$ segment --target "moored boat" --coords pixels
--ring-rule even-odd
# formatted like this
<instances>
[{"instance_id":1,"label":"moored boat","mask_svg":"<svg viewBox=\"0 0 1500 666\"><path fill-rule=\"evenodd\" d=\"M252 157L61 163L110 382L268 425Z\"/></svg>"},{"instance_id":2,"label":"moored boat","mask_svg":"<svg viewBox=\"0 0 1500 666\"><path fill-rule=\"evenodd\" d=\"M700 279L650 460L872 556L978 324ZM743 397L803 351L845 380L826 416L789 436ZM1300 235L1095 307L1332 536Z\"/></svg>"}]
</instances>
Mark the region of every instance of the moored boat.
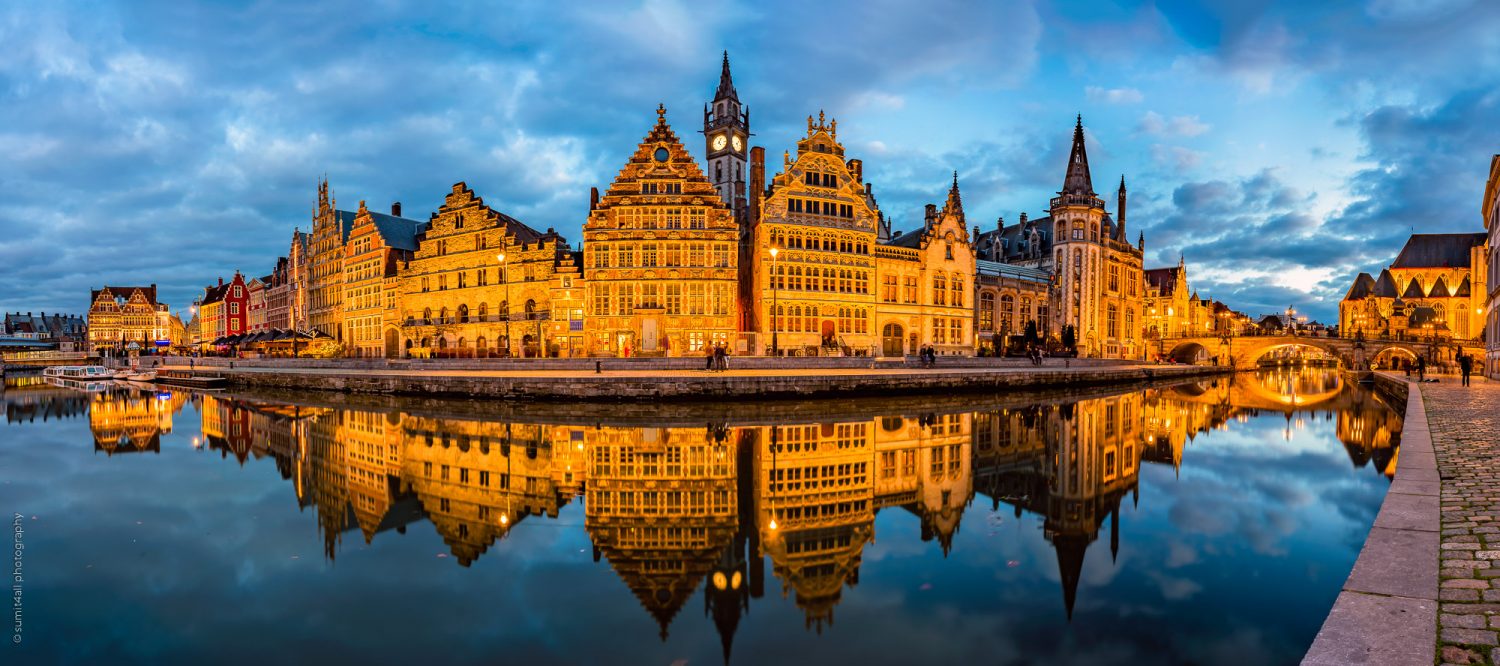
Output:
<instances>
[{"instance_id":1,"label":"moored boat","mask_svg":"<svg viewBox=\"0 0 1500 666\"><path fill-rule=\"evenodd\" d=\"M44 376L49 377L79 380L102 381L115 378L115 371L104 366L96 365L84 365L82 366L52 366L44 369Z\"/></svg>"}]
</instances>

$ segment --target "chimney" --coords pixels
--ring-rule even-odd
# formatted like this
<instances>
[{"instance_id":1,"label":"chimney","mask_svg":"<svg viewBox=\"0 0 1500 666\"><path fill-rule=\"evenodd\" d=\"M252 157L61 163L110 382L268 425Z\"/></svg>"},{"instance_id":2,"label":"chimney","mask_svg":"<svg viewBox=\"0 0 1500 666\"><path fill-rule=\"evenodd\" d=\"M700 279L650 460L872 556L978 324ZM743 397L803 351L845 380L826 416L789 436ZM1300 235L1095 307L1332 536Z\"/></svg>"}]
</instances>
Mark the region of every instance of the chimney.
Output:
<instances>
[{"instance_id":1,"label":"chimney","mask_svg":"<svg viewBox=\"0 0 1500 666\"><path fill-rule=\"evenodd\" d=\"M391 215L394 217L401 217L401 203L398 201L391 204Z\"/></svg>"},{"instance_id":2,"label":"chimney","mask_svg":"<svg viewBox=\"0 0 1500 666\"><path fill-rule=\"evenodd\" d=\"M847 166L853 178L857 182L862 181L862 161L858 159L851 159L847 161Z\"/></svg>"},{"instance_id":3,"label":"chimney","mask_svg":"<svg viewBox=\"0 0 1500 666\"><path fill-rule=\"evenodd\" d=\"M221 287L223 286L223 281L222 277L218 277L218 286Z\"/></svg>"},{"instance_id":4,"label":"chimney","mask_svg":"<svg viewBox=\"0 0 1500 666\"><path fill-rule=\"evenodd\" d=\"M867 196L873 197L873 184L869 182L865 182L864 186Z\"/></svg>"},{"instance_id":5,"label":"chimney","mask_svg":"<svg viewBox=\"0 0 1500 666\"><path fill-rule=\"evenodd\" d=\"M935 204L930 203L925 205L925 221L930 223L937 217L937 208Z\"/></svg>"},{"instance_id":6,"label":"chimney","mask_svg":"<svg viewBox=\"0 0 1500 666\"><path fill-rule=\"evenodd\" d=\"M599 193L597 187L591 187L590 190L589 211L592 212L596 209L599 202Z\"/></svg>"}]
</instances>

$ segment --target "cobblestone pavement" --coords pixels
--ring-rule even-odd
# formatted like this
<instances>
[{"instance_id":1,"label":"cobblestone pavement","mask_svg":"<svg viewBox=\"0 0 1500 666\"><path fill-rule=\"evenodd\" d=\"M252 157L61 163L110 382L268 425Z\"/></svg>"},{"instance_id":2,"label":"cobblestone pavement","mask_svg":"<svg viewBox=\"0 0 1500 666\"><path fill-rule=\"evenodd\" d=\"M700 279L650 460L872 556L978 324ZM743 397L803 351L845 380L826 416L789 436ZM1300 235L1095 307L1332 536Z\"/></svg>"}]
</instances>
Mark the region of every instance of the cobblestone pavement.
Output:
<instances>
[{"instance_id":1,"label":"cobblestone pavement","mask_svg":"<svg viewBox=\"0 0 1500 666\"><path fill-rule=\"evenodd\" d=\"M1471 387L1462 387L1457 377L1444 376L1439 383L1421 385L1441 481L1441 544L1438 661L1442 663L1500 665L1500 382L1474 378Z\"/></svg>"}]
</instances>

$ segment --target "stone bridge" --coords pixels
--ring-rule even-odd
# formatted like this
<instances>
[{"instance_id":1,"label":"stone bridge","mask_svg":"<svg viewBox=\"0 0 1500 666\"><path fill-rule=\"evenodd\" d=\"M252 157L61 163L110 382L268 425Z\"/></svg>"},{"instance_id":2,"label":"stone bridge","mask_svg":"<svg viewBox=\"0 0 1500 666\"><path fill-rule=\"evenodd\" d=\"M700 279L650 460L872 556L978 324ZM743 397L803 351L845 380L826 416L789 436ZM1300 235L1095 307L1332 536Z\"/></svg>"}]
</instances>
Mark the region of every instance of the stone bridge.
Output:
<instances>
[{"instance_id":1,"label":"stone bridge","mask_svg":"<svg viewBox=\"0 0 1500 666\"><path fill-rule=\"evenodd\" d=\"M1436 341L1337 338L1281 335L1261 336L1208 336L1165 338L1154 340L1160 353L1178 362L1191 363L1213 363L1216 357L1221 365L1232 364L1236 368L1252 368L1264 355L1278 350L1295 347L1309 348L1325 352L1337 359L1342 367L1354 368L1402 359L1414 360L1423 355L1431 362L1453 362L1459 349L1477 359L1485 358L1481 344L1465 341Z\"/></svg>"}]
</instances>

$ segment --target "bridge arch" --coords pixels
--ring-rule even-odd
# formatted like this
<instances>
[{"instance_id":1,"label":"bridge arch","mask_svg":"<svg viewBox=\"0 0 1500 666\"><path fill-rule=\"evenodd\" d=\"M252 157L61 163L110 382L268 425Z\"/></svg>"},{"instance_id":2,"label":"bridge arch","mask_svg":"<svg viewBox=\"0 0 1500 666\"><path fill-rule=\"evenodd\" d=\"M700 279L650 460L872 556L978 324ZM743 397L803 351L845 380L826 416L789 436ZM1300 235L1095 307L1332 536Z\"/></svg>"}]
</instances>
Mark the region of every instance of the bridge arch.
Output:
<instances>
[{"instance_id":1,"label":"bridge arch","mask_svg":"<svg viewBox=\"0 0 1500 666\"><path fill-rule=\"evenodd\" d=\"M1188 340L1178 343L1167 353L1167 357L1176 363L1192 364L1212 358L1212 354L1204 344L1197 341Z\"/></svg>"}]
</instances>

